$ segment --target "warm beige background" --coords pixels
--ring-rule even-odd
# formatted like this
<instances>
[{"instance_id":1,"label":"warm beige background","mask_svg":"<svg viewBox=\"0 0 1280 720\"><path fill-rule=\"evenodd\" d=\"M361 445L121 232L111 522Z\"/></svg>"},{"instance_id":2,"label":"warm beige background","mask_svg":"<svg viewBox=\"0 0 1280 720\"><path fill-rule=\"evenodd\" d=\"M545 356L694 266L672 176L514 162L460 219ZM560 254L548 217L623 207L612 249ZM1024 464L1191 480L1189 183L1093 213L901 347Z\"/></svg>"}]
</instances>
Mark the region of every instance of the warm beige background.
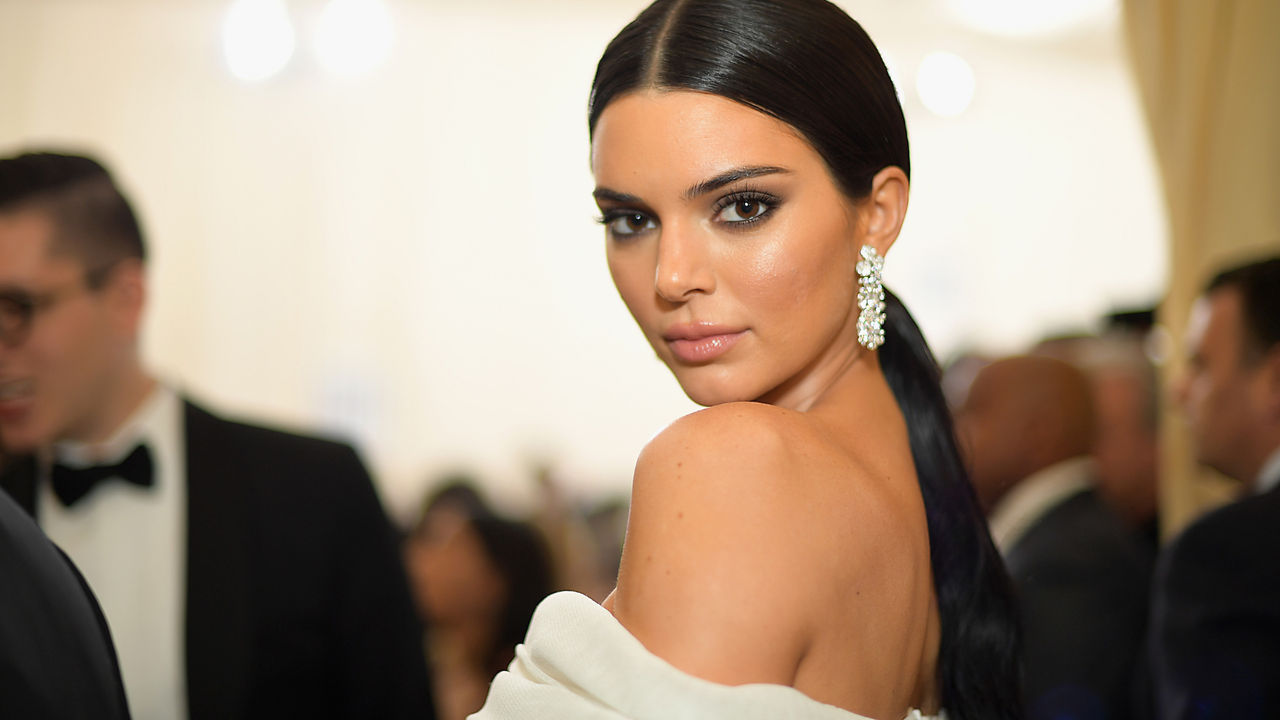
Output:
<instances>
[{"instance_id":1,"label":"warm beige background","mask_svg":"<svg viewBox=\"0 0 1280 720\"><path fill-rule=\"evenodd\" d=\"M1172 257L1170 289L1160 314L1180 349L1190 307L1202 287L1218 270L1259 257L1280 254L1280 3L1270 0L1126 0L1125 10L1133 56L1160 162L1169 210ZM1204 510L1230 497L1239 487L1198 468L1192 460L1184 427L1173 413L1166 412L1162 436L1164 443L1163 514L1165 535L1172 534ZM1176 353L1165 374L1166 384L1174 382L1183 365L1182 353Z\"/></svg>"},{"instance_id":2,"label":"warm beige background","mask_svg":"<svg viewBox=\"0 0 1280 720\"><path fill-rule=\"evenodd\" d=\"M388 0L399 38L388 63L369 77L343 81L323 74L306 46L321 0L289 0L301 46L284 73L253 86L234 80L219 54L219 29L227 0L0 0L0 153L44 145L92 149L112 165L140 208L153 248L153 298L144 351L158 371L225 411L344 434L361 444L393 509L405 513L433 473L456 464L477 468L514 504L530 497L529 461L547 457L573 491L584 494L625 491L637 451L652 434L692 407L645 344L610 286L592 206L584 109L594 65L606 43L645 2L639 0ZM951 18L941 0L846 1L897 69L913 138L913 208L886 272L942 355L970 344L998 351L1015 350L1044 332L1079 329L1112 307L1154 302L1163 290L1166 269L1163 203L1117 17L1050 38L997 38L968 29ZM970 109L956 118L934 117L916 99L913 74L922 56L936 49L959 53L974 67L978 89Z\"/></svg>"}]
</instances>

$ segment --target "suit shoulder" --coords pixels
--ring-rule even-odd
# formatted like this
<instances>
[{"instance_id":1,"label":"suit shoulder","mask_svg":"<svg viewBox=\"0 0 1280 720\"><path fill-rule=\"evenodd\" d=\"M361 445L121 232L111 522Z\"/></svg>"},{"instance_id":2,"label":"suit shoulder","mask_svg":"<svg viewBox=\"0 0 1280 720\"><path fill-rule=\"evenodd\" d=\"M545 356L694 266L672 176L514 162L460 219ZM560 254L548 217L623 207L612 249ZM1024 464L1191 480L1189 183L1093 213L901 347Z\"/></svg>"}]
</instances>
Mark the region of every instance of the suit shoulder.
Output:
<instances>
[{"instance_id":1,"label":"suit shoulder","mask_svg":"<svg viewBox=\"0 0 1280 720\"><path fill-rule=\"evenodd\" d=\"M1216 574L1233 574L1247 569L1266 570L1273 575L1280 572L1269 568L1274 564L1269 560L1280 547L1280 493L1272 492L1265 495L1245 498L1211 511L1187 527L1166 549L1164 562L1172 572L1197 569Z\"/></svg>"},{"instance_id":2,"label":"suit shoulder","mask_svg":"<svg viewBox=\"0 0 1280 720\"><path fill-rule=\"evenodd\" d=\"M185 401L188 438L212 441L229 447L260 450L265 449L275 452L303 458L312 457L330 458L343 455L354 455L355 451L349 444L337 440L225 418L215 414L189 401Z\"/></svg>"},{"instance_id":3,"label":"suit shoulder","mask_svg":"<svg viewBox=\"0 0 1280 720\"><path fill-rule=\"evenodd\" d=\"M1078 571L1090 568L1103 573L1125 572L1134 573L1135 579L1149 577L1152 561L1151 553L1144 548L1136 534L1124 526L1117 516L1104 505L1093 490L1087 490L1070 498L1048 512L1013 549L1008 559L1013 568L1031 568L1041 571L1046 565L1060 569L1074 568Z\"/></svg>"}]
</instances>

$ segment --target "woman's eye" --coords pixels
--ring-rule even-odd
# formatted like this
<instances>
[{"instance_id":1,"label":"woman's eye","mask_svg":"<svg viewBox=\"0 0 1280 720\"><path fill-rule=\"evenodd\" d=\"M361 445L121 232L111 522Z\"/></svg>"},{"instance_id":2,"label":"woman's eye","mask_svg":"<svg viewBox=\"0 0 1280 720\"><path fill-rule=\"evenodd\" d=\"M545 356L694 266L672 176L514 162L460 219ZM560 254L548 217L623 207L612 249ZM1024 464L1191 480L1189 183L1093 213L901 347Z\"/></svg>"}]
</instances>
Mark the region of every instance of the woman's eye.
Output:
<instances>
[{"instance_id":1,"label":"woman's eye","mask_svg":"<svg viewBox=\"0 0 1280 720\"><path fill-rule=\"evenodd\" d=\"M741 199L733 202L722 209L718 214L716 219L723 222L737 223L748 222L760 218L769 210L769 206L760 200L750 199Z\"/></svg>"},{"instance_id":2,"label":"woman's eye","mask_svg":"<svg viewBox=\"0 0 1280 720\"><path fill-rule=\"evenodd\" d=\"M612 218L607 224L609 230L613 235L623 236L636 234L656 227L656 223L649 217L641 213L629 213Z\"/></svg>"}]
</instances>

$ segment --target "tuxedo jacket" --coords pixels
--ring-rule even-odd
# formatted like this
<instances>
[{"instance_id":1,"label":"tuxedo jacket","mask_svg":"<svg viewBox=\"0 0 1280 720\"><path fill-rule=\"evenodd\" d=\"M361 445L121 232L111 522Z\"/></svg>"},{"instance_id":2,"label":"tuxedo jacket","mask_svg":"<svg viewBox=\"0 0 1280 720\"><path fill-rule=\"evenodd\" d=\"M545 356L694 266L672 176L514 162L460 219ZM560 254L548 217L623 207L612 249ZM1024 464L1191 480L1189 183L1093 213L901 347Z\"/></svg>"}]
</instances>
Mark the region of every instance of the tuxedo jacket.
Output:
<instances>
[{"instance_id":1,"label":"tuxedo jacket","mask_svg":"<svg viewBox=\"0 0 1280 720\"><path fill-rule=\"evenodd\" d=\"M72 562L54 546L26 513L4 493L0 493L0 718L77 719L128 720L129 712L108 627L94 596Z\"/></svg>"},{"instance_id":2,"label":"tuxedo jacket","mask_svg":"<svg viewBox=\"0 0 1280 720\"><path fill-rule=\"evenodd\" d=\"M433 712L420 624L411 599L396 538L364 466L348 445L226 421L186 401L184 411L187 476L187 542L185 652L189 720L224 720L298 717L316 720L347 718L432 718ZM31 510L32 484L14 487L7 483Z\"/></svg>"},{"instance_id":3,"label":"tuxedo jacket","mask_svg":"<svg viewBox=\"0 0 1280 720\"><path fill-rule=\"evenodd\" d=\"M1157 568L1152 604L1149 657L1158 718L1171 720L1185 718L1245 720L1255 718L1280 718L1280 491L1274 490L1224 506L1191 525L1162 552Z\"/></svg>"},{"instance_id":4,"label":"tuxedo jacket","mask_svg":"<svg viewBox=\"0 0 1280 720\"><path fill-rule=\"evenodd\" d=\"M1053 507L1008 551L1005 560L1018 595L1023 630L1026 704L1030 719L1063 717L1129 719L1133 700L1132 680L1145 632L1152 558L1138 539L1100 500L1092 490L1086 490Z\"/></svg>"}]
</instances>

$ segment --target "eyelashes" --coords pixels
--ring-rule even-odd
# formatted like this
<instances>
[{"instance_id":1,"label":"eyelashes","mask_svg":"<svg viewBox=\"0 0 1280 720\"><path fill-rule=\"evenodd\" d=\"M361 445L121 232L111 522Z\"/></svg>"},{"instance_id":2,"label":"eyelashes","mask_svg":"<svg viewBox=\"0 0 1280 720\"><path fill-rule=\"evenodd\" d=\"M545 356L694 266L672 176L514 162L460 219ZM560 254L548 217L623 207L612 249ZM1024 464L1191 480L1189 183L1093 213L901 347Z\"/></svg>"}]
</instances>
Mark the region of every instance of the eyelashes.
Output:
<instances>
[{"instance_id":1,"label":"eyelashes","mask_svg":"<svg viewBox=\"0 0 1280 720\"><path fill-rule=\"evenodd\" d=\"M597 222L605 225L608 232L615 237L629 237L657 227L656 222L648 214L634 210L620 209L606 211L602 217L597 218Z\"/></svg>"},{"instance_id":2,"label":"eyelashes","mask_svg":"<svg viewBox=\"0 0 1280 720\"><path fill-rule=\"evenodd\" d=\"M773 214L784 201L776 195L749 187L745 187L720 197L710 208L713 222L733 231L739 231L763 221ZM613 208L604 210L601 216L594 218L596 222L605 226L608 233L616 238L629 238L658 228L658 221L650 212L632 208Z\"/></svg>"},{"instance_id":3,"label":"eyelashes","mask_svg":"<svg viewBox=\"0 0 1280 720\"><path fill-rule=\"evenodd\" d=\"M715 203L712 208L716 220L734 229L743 229L748 226L762 221L772 214L781 205L781 199L773 194L749 188L744 188L724 196Z\"/></svg>"}]
</instances>

